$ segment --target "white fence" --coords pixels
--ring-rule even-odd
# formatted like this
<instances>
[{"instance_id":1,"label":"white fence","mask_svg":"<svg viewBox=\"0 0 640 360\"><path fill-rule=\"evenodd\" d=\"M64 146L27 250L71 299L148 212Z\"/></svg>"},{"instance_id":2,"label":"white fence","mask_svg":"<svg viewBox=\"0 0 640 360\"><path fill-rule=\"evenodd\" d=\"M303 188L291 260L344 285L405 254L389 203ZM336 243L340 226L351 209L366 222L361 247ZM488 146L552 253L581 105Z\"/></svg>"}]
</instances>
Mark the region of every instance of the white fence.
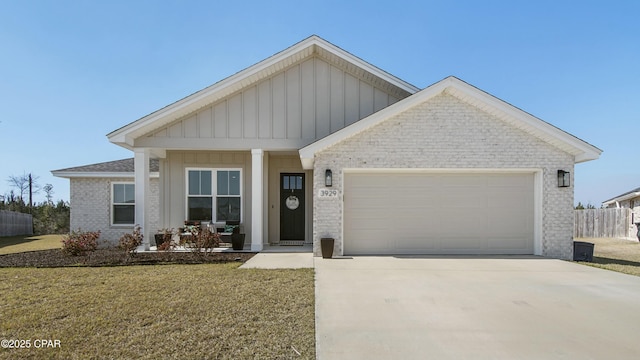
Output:
<instances>
[{"instance_id":1,"label":"white fence","mask_svg":"<svg viewBox=\"0 0 640 360\"><path fill-rule=\"evenodd\" d=\"M0 236L8 236L29 235L33 235L33 222L32 215L28 214L4 210L0 210Z\"/></svg>"},{"instance_id":2,"label":"white fence","mask_svg":"<svg viewBox=\"0 0 640 360\"><path fill-rule=\"evenodd\" d=\"M583 237L602 238L606 237L615 238L636 239L635 230L635 226L631 220L631 209L625 208L608 208L606 209L595 209L575 210L574 233L574 238Z\"/></svg>"}]
</instances>

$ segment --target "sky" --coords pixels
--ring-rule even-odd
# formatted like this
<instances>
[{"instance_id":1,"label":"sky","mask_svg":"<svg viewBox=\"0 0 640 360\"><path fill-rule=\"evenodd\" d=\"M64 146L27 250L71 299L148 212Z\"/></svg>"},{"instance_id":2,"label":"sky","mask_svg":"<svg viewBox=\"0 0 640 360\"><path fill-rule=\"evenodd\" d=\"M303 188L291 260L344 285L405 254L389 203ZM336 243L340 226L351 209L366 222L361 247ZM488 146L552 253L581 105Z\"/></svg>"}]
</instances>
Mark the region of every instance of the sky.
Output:
<instances>
[{"instance_id":1,"label":"sky","mask_svg":"<svg viewBox=\"0 0 640 360\"><path fill-rule=\"evenodd\" d=\"M453 0L391 1L265 1L111 0L107 1L29 0L0 0L0 196L12 190L7 178L32 173L40 185L53 184L53 200L69 200L69 180L51 176L53 170L133 157L130 151L108 142L106 134L229 76L315 34L370 63L422 89L451 74L603 150L599 160L577 164L574 171L575 201L599 206L601 202L640 186L639 140L640 110L640 1L541 0L533 1L457 1ZM43 190L33 200L45 201Z\"/></svg>"}]
</instances>

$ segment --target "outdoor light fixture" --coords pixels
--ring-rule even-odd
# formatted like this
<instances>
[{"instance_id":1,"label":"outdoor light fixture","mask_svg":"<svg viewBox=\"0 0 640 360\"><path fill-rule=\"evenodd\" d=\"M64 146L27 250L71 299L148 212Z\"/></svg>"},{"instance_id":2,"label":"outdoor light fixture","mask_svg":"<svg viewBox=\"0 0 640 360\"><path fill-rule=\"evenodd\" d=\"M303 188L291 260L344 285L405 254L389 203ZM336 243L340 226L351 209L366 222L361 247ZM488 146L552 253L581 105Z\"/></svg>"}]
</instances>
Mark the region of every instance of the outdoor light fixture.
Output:
<instances>
[{"instance_id":1,"label":"outdoor light fixture","mask_svg":"<svg viewBox=\"0 0 640 360\"><path fill-rule=\"evenodd\" d=\"M569 187L570 185L570 172L569 172L562 170L558 170L557 174L558 182L558 187Z\"/></svg>"},{"instance_id":2,"label":"outdoor light fixture","mask_svg":"<svg viewBox=\"0 0 640 360\"><path fill-rule=\"evenodd\" d=\"M325 172L325 186L330 187L332 186L332 171L329 169L328 168Z\"/></svg>"}]
</instances>

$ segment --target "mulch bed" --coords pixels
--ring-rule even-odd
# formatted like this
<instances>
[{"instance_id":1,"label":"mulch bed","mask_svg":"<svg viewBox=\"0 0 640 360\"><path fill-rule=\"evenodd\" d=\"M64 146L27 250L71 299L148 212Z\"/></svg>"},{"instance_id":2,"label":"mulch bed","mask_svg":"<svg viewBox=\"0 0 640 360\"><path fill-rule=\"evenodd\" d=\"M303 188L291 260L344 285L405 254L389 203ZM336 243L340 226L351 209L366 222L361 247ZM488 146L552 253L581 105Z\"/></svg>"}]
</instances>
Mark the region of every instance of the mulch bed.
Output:
<instances>
[{"instance_id":1,"label":"mulch bed","mask_svg":"<svg viewBox=\"0 0 640 360\"><path fill-rule=\"evenodd\" d=\"M245 262L255 255L255 253L239 252L219 252L203 254L197 254L190 252L163 252L139 253L128 256L121 250L113 249L99 249L92 253L81 256L71 256L64 253L59 249L46 250L0 255L0 267L59 267L82 266L94 267L105 266L146 265L177 264L193 264L239 262Z\"/></svg>"}]
</instances>

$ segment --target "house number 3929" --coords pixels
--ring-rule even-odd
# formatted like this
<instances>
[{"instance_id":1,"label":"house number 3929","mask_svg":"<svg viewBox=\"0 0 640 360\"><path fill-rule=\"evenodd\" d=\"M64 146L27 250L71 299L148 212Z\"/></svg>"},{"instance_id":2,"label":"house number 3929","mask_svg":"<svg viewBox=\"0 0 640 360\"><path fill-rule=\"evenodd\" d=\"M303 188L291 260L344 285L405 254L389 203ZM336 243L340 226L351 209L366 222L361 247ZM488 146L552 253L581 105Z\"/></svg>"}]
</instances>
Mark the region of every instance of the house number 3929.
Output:
<instances>
[{"instance_id":1,"label":"house number 3929","mask_svg":"<svg viewBox=\"0 0 640 360\"><path fill-rule=\"evenodd\" d=\"M338 197L338 192L337 190L329 189L319 189L318 193L318 197L321 198L327 198Z\"/></svg>"}]
</instances>

